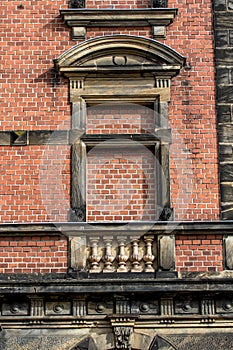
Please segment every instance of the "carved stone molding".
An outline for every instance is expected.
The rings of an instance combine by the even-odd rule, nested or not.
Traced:
[[[159,32],[154,29],[153,32],[155,37],[165,38],[166,25],[167,26],[172,23],[177,13],[177,9],[169,8],[161,8],[166,6],[166,0],[155,0],[152,5],[153,9],[132,9],[134,10],[126,9],[82,9],[82,3],[75,8],[65,9],[60,10],[61,15],[67,25],[72,28],[72,33],[73,39],[85,39],[86,27],[114,27],[118,26],[131,27],[152,26],[152,28],[160,28]],[[74,2],[79,2],[76,0],[71,0]]]
[[[73,47],[64,53],[55,60],[55,67],[59,72],[64,74],[74,81],[74,76],[78,77],[78,81],[85,79],[85,93],[80,83],[72,83],[76,91],[77,96],[90,95],[91,87],[86,78],[87,74],[96,73],[102,73],[106,78],[106,73],[114,73],[119,75],[119,72],[126,73],[125,69],[127,66],[127,75],[137,72],[152,72],[159,75],[158,85],[160,80],[162,81],[161,89],[168,88],[170,84],[167,80],[178,73],[185,62],[185,58],[168,46],[157,41],[147,38],[128,35],[111,35],[109,36],[99,37],[91,39]],[[114,63],[113,57],[124,57],[125,55],[127,58],[122,65],[122,61],[118,64]],[[139,95],[142,95],[142,88],[139,89]],[[112,83],[112,87],[116,87],[114,83],[111,78]],[[126,76],[123,81],[127,81]],[[153,78],[153,88],[155,83]],[[97,92],[95,96],[100,96]],[[101,85],[97,84],[98,89]]]

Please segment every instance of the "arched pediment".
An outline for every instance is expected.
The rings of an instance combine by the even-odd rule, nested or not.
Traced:
[[[69,76],[73,73],[111,71],[128,71],[159,72],[163,71],[170,76],[177,74],[185,62],[185,58],[168,46],[152,39],[127,35],[115,35],[113,36],[108,36],[91,39],[73,47],[62,54],[59,58],[55,60],[55,64],[58,70],[68,76]]]

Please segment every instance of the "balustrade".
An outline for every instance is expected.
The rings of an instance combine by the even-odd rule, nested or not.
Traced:
[[[148,273],[154,273],[161,264],[158,260],[162,253],[158,254],[159,246],[159,242],[156,235],[135,236],[121,236],[107,235],[91,237],[87,240],[88,247],[86,248],[87,254],[87,263],[86,270],[91,273],[101,273],[99,272],[108,273],[125,273],[129,272],[134,273],[139,273],[143,272]]]

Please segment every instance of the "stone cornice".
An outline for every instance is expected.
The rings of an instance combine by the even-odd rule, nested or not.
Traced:
[[[60,9],[60,15],[68,26],[72,28],[72,36],[74,40],[85,39],[86,31],[86,27],[134,27],[151,26],[154,38],[165,38],[166,34],[165,27],[172,23],[178,11],[176,8],[163,8],[141,9],[75,9],[72,8],[68,9]]]
[[[137,26],[156,25],[168,25],[172,23],[178,11],[176,8],[143,9],[100,9],[75,9],[61,9],[60,14],[63,18],[66,24],[70,27],[78,26],[97,27],[101,26],[102,27],[127,26],[133,26],[136,24]]]
[[[111,234],[114,233],[119,234],[128,232],[129,234],[136,233],[140,234],[142,233],[153,232],[153,234],[183,234],[185,235],[190,234],[201,235],[205,234],[212,235],[216,235],[233,234],[233,221],[201,221],[190,222],[186,221],[180,222],[173,221],[165,222],[161,221],[153,222],[128,222],[106,223],[86,222],[78,223],[67,222],[61,223],[10,223],[0,224],[0,235],[27,235],[48,234],[46,235],[55,234],[62,234],[70,236],[77,235],[80,231],[82,234],[99,233],[107,233]]]

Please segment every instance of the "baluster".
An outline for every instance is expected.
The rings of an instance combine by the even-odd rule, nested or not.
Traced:
[[[131,237],[132,241],[132,254],[130,258],[131,261],[133,266],[132,265],[131,272],[141,272],[142,270],[141,266],[140,265],[141,258],[139,256],[139,239],[134,237]]]
[[[144,260],[146,265],[145,270],[145,272],[154,272],[154,268],[152,266],[153,262],[155,258],[155,257],[152,253],[152,248],[153,238],[155,237],[151,236],[147,236],[143,238],[146,244],[146,253],[143,257],[143,261]]]
[[[104,268],[103,272],[113,272],[114,270],[112,264],[115,258],[112,254],[112,242],[113,238],[112,236],[110,237],[103,237],[103,238],[105,245],[105,254],[103,258],[102,259],[104,263]]]
[[[126,272],[128,271],[126,265],[127,259],[128,261],[128,257],[125,253],[125,249],[126,239],[128,238],[124,237],[117,237],[117,238],[119,242],[119,255],[117,257],[117,261],[118,259],[119,266],[117,270],[117,272]]]
[[[91,267],[90,272],[100,272],[99,262],[101,258],[98,254],[98,247],[99,237],[91,237],[90,240],[91,251],[91,255],[90,255],[89,259],[88,259],[91,264]]]

